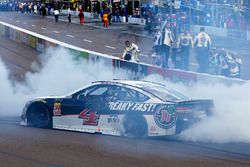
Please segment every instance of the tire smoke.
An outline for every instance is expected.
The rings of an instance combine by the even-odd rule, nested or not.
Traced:
[[[62,48],[52,49],[48,49],[46,53],[39,55],[39,57],[43,67],[39,72],[35,73],[27,72],[25,76],[25,83],[17,83],[13,84],[8,78],[9,72],[4,64],[0,59],[0,90],[1,94],[0,109],[0,116],[6,115],[21,116],[22,109],[26,102],[27,101],[37,97],[43,96],[54,95],[63,95],[89,84],[93,81],[102,80],[109,80],[120,77],[125,78],[125,76],[122,72],[118,70],[114,73],[111,66],[104,65],[101,61],[94,64],[78,58],[72,55],[68,50]],[[38,65],[34,64],[31,66],[34,68],[38,68]]]
[[[25,77],[25,83],[14,83],[8,79],[9,72],[0,58],[0,116],[20,116],[24,105],[27,101],[39,96],[58,95],[63,95],[91,83],[91,81],[102,80],[107,80],[115,78],[128,78],[124,72],[120,71],[113,72],[113,70],[111,66],[104,65],[102,62],[93,64],[89,62],[76,59],[69,51],[61,48],[50,49],[44,54],[39,55],[43,67],[38,73],[27,73]],[[179,136],[180,140],[199,142],[227,143],[232,142],[239,142],[250,143],[250,102],[250,94],[246,92],[250,87],[250,82],[246,82],[245,84],[238,84],[227,86],[219,83],[215,84],[204,84],[198,83],[191,86],[186,86],[182,84],[171,83],[156,75],[152,75],[144,79],[147,80],[166,84],[180,91],[194,99],[213,99],[215,104],[215,110],[212,116],[194,125],[190,128],[182,132]],[[37,64],[33,64],[33,68],[37,68]]]
[[[236,84],[229,86],[227,86],[221,83],[210,84],[200,83],[190,86],[186,86],[182,84],[178,84],[170,83],[165,80],[161,77],[155,75],[145,78],[148,80],[155,81],[166,84],[173,88],[194,99],[214,99],[215,108],[214,112],[212,116],[194,125],[190,128],[184,131],[178,136],[181,140],[197,142],[223,143],[238,142],[250,143],[250,129],[249,131],[250,123],[250,94],[246,91],[250,89],[250,83],[249,81],[244,84]]]

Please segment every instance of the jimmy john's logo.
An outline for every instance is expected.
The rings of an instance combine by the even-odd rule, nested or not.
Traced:
[[[154,119],[157,125],[162,128],[164,129],[168,129],[173,127],[176,123],[177,116],[175,111],[175,107],[172,105],[162,105],[164,106],[160,106],[154,114]]]
[[[156,109],[156,104],[148,103],[141,103],[125,102],[109,102],[109,109],[112,111],[135,111],[150,112],[154,112],[155,107]]]

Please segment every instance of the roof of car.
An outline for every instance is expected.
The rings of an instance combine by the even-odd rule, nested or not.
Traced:
[[[147,86],[152,86],[157,85],[166,86],[164,85],[159,83],[147,81],[143,81],[142,79],[142,81],[132,80],[123,80],[113,79],[115,80],[103,81],[96,81],[92,83],[107,83],[105,84],[112,83],[118,83],[132,86],[142,88],[140,87]]]

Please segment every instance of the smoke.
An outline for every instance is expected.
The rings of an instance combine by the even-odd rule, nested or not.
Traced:
[[[39,55],[43,68],[39,70],[39,66],[35,63],[31,66],[36,69],[37,73],[26,73],[24,83],[17,83],[13,84],[8,78],[8,70],[0,59],[0,93],[1,91],[0,98],[1,98],[0,105],[0,115],[20,115],[25,102],[39,96],[58,95],[62,95],[89,84],[93,81],[100,80],[107,80],[120,77],[125,79],[125,75],[122,75],[120,71],[112,72],[113,71],[111,66],[106,66],[101,62],[93,64],[86,61],[80,60],[75,57],[67,50],[61,48],[54,49],[48,49],[46,53]]]
[[[13,101],[11,100],[14,96],[14,91],[12,83],[8,80],[9,72],[5,65],[3,63],[1,59],[0,60],[0,97],[1,95],[0,102],[0,113],[8,110],[9,106],[11,106],[13,105]]]
[[[20,115],[25,102],[38,96],[57,95],[62,95],[97,80],[107,80],[115,78],[127,78],[124,73],[118,71],[114,74],[111,66],[105,66],[102,62],[94,64],[82,60],[78,60],[66,50],[61,48],[49,49],[45,54],[39,55],[43,68],[39,70],[39,66],[35,64],[32,65],[39,72],[35,73],[27,73],[25,77],[25,84],[17,83],[13,84],[8,78],[9,72],[5,65],[0,61],[0,116],[7,115]],[[240,142],[250,143],[250,102],[250,94],[247,93],[250,87],[250,82],[244,83],[246,84],[226,86],[222,84],[205,84],[197,83],[196,85],[188,86],[168,82],[158,75],[151,75],[144,80],[147,80],[164,83],[195,99],[213,99],[215,104],[215,110],[213,116],[198,123],[181,133],[178,137],[182,140],[198,142],[212,142],[217,143]]]
[[[182,132],[178,137],[182,140],[197,142],[209,142],[218,143],[239,142],[250,143],[250,94],[246,92],[250,89],[250,83],[249,81],[244,84],[237,84],[229,86],[222,84],[217,83],[215,84],[204,84],[198,83],[194,85],[190,86],[186,86],[181,84],[176,84],[170,83],[166,81],[162,78],[158,76],[151,76],[145,79],[149,80],[164,83],[182,92],[187,95],[193,99],[214,99],[215,109],[214,114],[210,117],[194,125],[190,128]]]

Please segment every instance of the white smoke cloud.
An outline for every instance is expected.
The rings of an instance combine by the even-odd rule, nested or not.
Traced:
[[[36,73],[32,73],[28,72],[25,77],[25,84],[16,83],[14,87],[8,79],[8,70],[0,60],[0,90],[1,94],[0,109],[0,115],[20,115],[25,102],[29,100],[39,96],[58,95],[62,95],[89,84],[93,81],[100,80],[107,80],[120,77],[125,79],[125,75],[121,75],[118,70],[114,75],[111,65],[110,67],[106,66],[101,62],[94,65],[85,61],[79,60],[72,56],[70,52],[62,48],[55,49],[49,49],[45,54],[39,55],[43,65],[43,67],[40,71]],[[39,69],[38,65],[34,64],[31,67]]]
[[[69,52],[61,48],[49,50],[40,56],[43,63],[43,67],[38,73],[27,73],[25,84],[16,83],[14,87],[13,83],[8,79],[9,71],[0,59],[0,115],[20,115],[25,102],[37,96],[57,95],[61,95],[88,84],[92,81],[99,80],[106,80],[116,78],[126,78],[126,76],[118,72],[113,74],[111,67],[107,67],[101,63],[93,65],[83,61],[75,60]],[[195,99],[213,99],[215,104],[215,111],[213,116],[197,124],[180,134],[179,139],[191,141],[223,143],[232,142],[243,142],[250,143],[250,102],[250,95],[248,91],[250,87],[250,82],[240,85],[226,86],[222,84],[207,85],[205,84],[198,84],[191,86],[187,86],[180,84],[169,83],[161,77],[156,75],[152,75],[144,80],[149,80],[167,84],[174,88]],[[32,67],[36,68],[38,67],[35,63]]]
[[[197,85],[190,90],[190,94],[197,98],[202,98],[202,95],[207,98],[213,99],[215,104],[215,110],[214,115],[210,118],[199,123],[195,125],[191,128],[183,132],[180,136],[182,139],[194,141],[214,142],[218,143],[233,142],[245,142],[250,143],[250,129],[249,131],[250,123],[250,94],[247,93],[250,87],[250,83],[248,82],[241,85],[237,85],[227,86],[218,84],[216,85]]]
[[[0,102],[0,113],[5,112],[9,110],[9,106],[12,106],[14,104],[12,100],[11,100],[15,93],[14,92],[13,86],[11,82],[9,80],[8,75],[9,77],[9,72],[5,65],[3,63],[1,59],[0,60],[0,97],[1,95]]]
[[[198,142],[228,143],[229,142],[241,142],[250,143],[250,94],[247,92],[250,88],[250,83],[249,81],[244,84],[237,84],[229,86],[222,84],[204,84],[198,83],[194,85],[190,86],[186,86],[181,84],[176,84],[170,83],[165,80],[161,77],[157,76],[150,76],[145,79],[160,82],[169,85],[174,88],[182,92],[187,95],[193,99],[214,99],[215,109],[213,116],[200,122],[196,124],[190,128],[182,132],[179,137],[182,141],[183,140]]]

